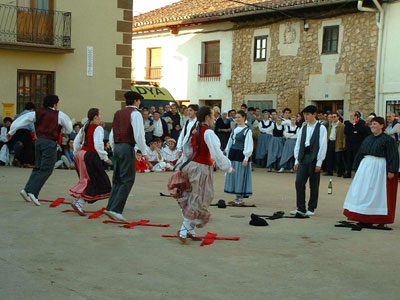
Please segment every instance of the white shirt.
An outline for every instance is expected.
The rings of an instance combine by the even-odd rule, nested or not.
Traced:
[[[101,160],[106,161],[108,160],[108,155],[106,151],[104,149],[104,130],[101,126],[97,126],[95,130],[93,135],[94,143],[94,147],[99,156]],[[83,144],[81,144],[82,135],[84,128],[83,126],[78,133],[74,140],[74,154],[80,150],[81,150]]]
[[[298,155],[299,153],[302,134],[303,128],[304,126],[308,126],[307,127],[305,146],[310,146],[310,141],[317,123],[316,121],[313,125],[307,124],[309,123],[304,123],[303,127],[299,130],[297,139],[294,151],[295,160],[295,164],[298,164]],[[321,168],[322,163],[325,158],[327,149],[327,131],[325,126],[321,124],[320,129],[319,146],[319,150],[317,156],[317,162],[316,166]]]
[[[8,132],[7,134],[7,129],[5,126],[1,128],[1,132],[0,139],[1,142],[6,143],[8,142],[7,136]]]
[[[180,134],[177,142],[177,146],[176,148],[180,151],[182,150],[183,146],[188,140],[190,136],[190,132],[192,127],[195,126],[196,122],[197,122],[197,118],[196,117],[193,119],[189,119],[189,121],[187,125],[186,134],[185,133],[185,129],[186,123],[182,128],[182,130]]]
[[[244,161],[248,161],[253,152],[253,141],[251,129],[250,128],[245,137],[245,140],[243,154],[245,156]],[[227,154],[231,147],[235,140],[236,135],[242,131],[245,127],[236,127],[232,133],[231,137],[229,139],[228,143],[226,147],[226,152]]]
[[[162,137],[163,135],[163,128],[161,119],[157,120],[154,120],[153,123],[154,128],[153,135],[157,137]]]
[[[212,129],[207,129],[204,134],[204,139],[207,146],[210,152],[211,156],[211,158],[217,165],[221,170],[227,172],[231,172],[232,169],[230,160],[224,155],[220,148],[221,148],[220,140],[219,139],[216,135]],[[192,146],[191,144],[190,147]]]
[[[329,138],[330,141],[335,141],[336,139],[336,127],[337,127],[339,122],[333,123],[335,122],[332,122],[330,135]]]
[[[285,126],[284,133],[284,137],[287,139],[297,139],[298,133],[300,129],[297,125],[294,126],[290,125],[289,126]],[[289,133],[289,129],[291,131],[296,131],[296,133]]]
[[[286,128],[286,126],[290,126],[291,124],[291,119],[283,119],[282,122],[282,126],[283,124]]]
[[[136,143],[137,149],[138,149],[143,153],[147,152],[146,151],[146,146],[144,130],[143,119],[141,113],[138,111],[136,106],[126,106],[129,107],[133,107],[137,109],[131,112],[131,125],[133,129],[134,137]],[[112,149],[114,150],[113,130],[111,130],[109,137],[109,141]]]
[[[17,130],[22,128],[30,124],[34,124],[36,120],[36,113],[34,110],[33,112],[29,112],[17,118],[11,125],[9,133],[11,135],[13,135]],[[72,122],[68,116],[64,113],[62,111],[58,111],[58,124],[63,127],[62,133],[66,134],[70,134],[72,131]]]
[[[272,135],[273,133],[274,125],[272,121],[270,120],[264,121],[266,120],[263,120],[259,122],[258,126],[260,130],[261,133],[266,133]],[[265,126],[270,126],[267,128],[263,128],[263,124],[265,124]]]
[[[392,125],[387,124],[387,126],[385,132],[385,133],[389,135],[394,139],[395,139],[394,133],[395,134],[397,133],[399,136],[400,134],[400,124],[398,123],[396,123],[392,128]]]
[[[168,147],[164,147],[161,151],[162,156],[164,161],[169,162],[173,161],[178,160],[179,156],[179,151],[176,149],[172,150],[167,146]]]
[[[151,150],[150,147],[146,146],[147,148],[145,152],[144,152],[148,157],[149,162],[153,162],[155,161],[159,162],[162,161],[162,158],[160,159],[157,151],[155,150]]]

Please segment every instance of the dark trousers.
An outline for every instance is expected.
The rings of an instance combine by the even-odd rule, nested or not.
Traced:
[[[328,143],[328,145],[326,157],[326,170],[328,174],[333,174],[336,168],[336,162],[335,149],[335,145],[336,141],[334,140],[329,140]]]
[[[352,145],[348,145],[345,152],[346,160],[346,174],[347,176],[351,176],[352,168],[355,157],[359,149],[360,145],[358,144],[350,144]]]
[[[48,139],[40,138],[36,140],[35,147],[35,154],[36,162],[29,179],[25,187],[25,191],[28,193],[32,193],[37,198],[44,184],[53,172],[54,168],[57,158],[57,142]]]
[[[344,151],[338,151],[340,152],[335,152],[336,164],[337,172],[338,176],[342,176],[344,174],[345,170],[346,163],[345,162],[345,158]]]
[[[113,153],[114,161],[113,184],[107,207],[107,210],[122,214],[128,197],[134,183],[135,179],[136,170],[135,153],[134,148],[130,144],[124,143],[119,143],[115,145]]]
[[[315,173],[316,162],[309,163],[300,163],[297,172],[295,186],[296,186],[297,208],[300,211],[306,213],[306,201],[305,203],[306,185],[307,181],[309,178],[310,190],[310,198],[308,204],[308,210],[313,212],[317,208],[318,200],[319,189],[320,179],[320,173]]]

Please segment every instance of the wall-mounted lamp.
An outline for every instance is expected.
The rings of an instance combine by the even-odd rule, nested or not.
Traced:
[[[306,33],[309,29],[309,24],[305,21],[307,20],[304,20],[304,24],[303,28]]]

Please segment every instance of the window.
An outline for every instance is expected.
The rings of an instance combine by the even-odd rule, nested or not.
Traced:
[[[322,54],[333,54],[338,53],[338,44],[339,30],[339,26],[331,26],[327,27],[324,27],[323,37],[323,41]]]
[[[40,71],[22,70],[18,70],[17,98],[17,112],[19,113],[23,111],[26,103],[30,102],[34,103],[37,107],[41,107],[43,102],[44,97],[49,94],[54,94],[54,72]]]
[[[259,36],[254,38],[254,62],[265,61],[266,61],[267,53],[267,40],[268,36]]]
[[[162,48],[159,47],[155,48],[147,48],[147,52],[146,73],[146,80],[159,79],[161,79],[161,67],[162,69],[161,62],[161,49]]]
[[[199,70],[198,77],[201,78],[213,80],[219,80],[220,76],[220,65],[221,67],[220,58],[220,41],[212,41],[208,42],[202,42],[202,64],[199,64]]]
[[[400,100],[391,100],[386,102],[386,112],[392,112],[396,114],[397,115],[395,116],[400,115]]]

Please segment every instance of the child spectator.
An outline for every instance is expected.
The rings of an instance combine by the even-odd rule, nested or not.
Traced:
[[[154,172],[158,172],[165,171],[165,165],[166,165],[163,161],[163,159],[160,150],[161,146],[161,139],[157,139],[152,140],[147,148],[147,153],[148,159],[147,164],[149,169]]]
[[[114,162],[113,154],[110,142],[108,140],[104,142],[104,149],[107,153],[109,160],[113,163],[110,165],[104,162],[105,169],[108,171],[109,170],[113,170]]]
[[[150,172],[150,169],[149,171],[148,166],[144,157],[143,156],[141,151],[139,149],[136,153],[136,170],[140,172],[141,173],[146,173]]]
[[[172,138],[170,138],[167,143],[167,147],[162,148],[161,153],[165,163],[166,163],[166,169],[173,171],[174,167],[180,156],[180,152],[176,149],[176,140]]]
[[[74,158],[73,160],[74,154],[73,155],[74,148],[73,150],[74,141],[73,139],[69,139],[67,145],[64,150],[64,155],[61,156],[61,159],[66,167],[69,169],[73,169],[77,168],[75,166]]]
[[[74,124],[73,129],[74,130],[70,133],[69,138],[73,140],[74,140],[76,136],[79,132],[81,127],[79,123],[75,123],[77,124]],[[69,141],[68,142],[69,144]]]

